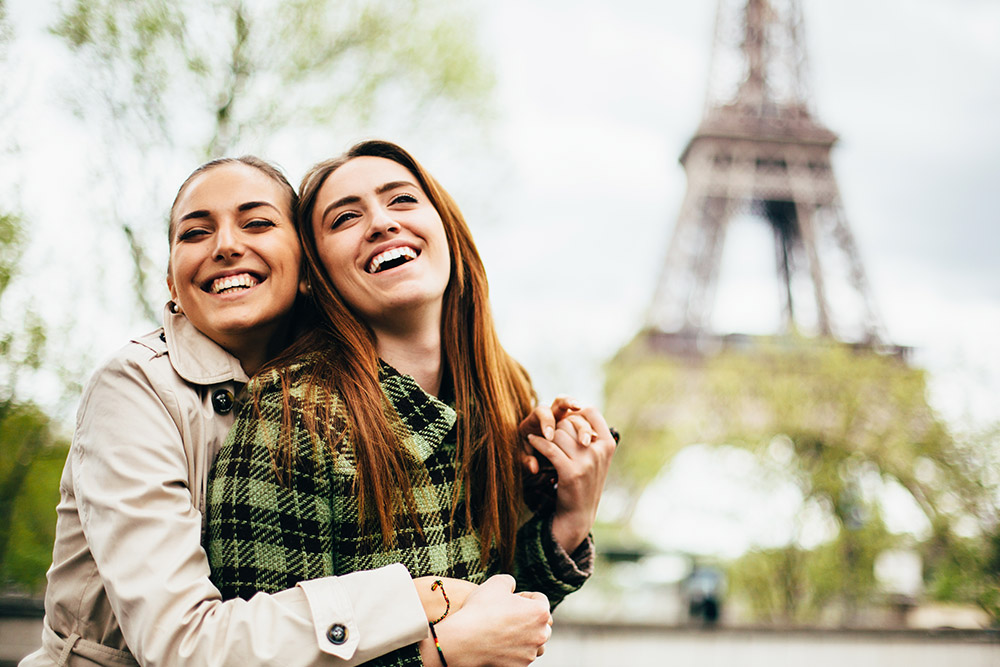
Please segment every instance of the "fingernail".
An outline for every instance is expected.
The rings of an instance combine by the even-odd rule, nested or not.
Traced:
[[[546,439],[551,440],[554,436],[554,429],[550,426],[546,426],[543,431]]]

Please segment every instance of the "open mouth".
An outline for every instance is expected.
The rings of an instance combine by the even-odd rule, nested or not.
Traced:
[[[415,249],[407,246],[400,246],[381,253],[372,258],[366,270],[371,274],[379,273],[399,266],[417,258],[419,254]]]
[[[230,294],[251,289],[264,280],[251,273],[242,273],[218,278],[212,281],[203,288],[211,294]]]

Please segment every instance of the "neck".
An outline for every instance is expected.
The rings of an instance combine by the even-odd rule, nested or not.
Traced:
[[[423,390],[434,397],[439,395],[442,378],[442,353],[440,327],[402,334],[389,330],[376,330],[376,345],[379,356],[387,363],[399,372],[413,377]]]
[[[277,327],[265,327],[252,336],[240,336],[238,340],[219,343],[238,360],[247,376],[252,376],[266,363],[277,355],[286,339],[288,328],[287,323]]]

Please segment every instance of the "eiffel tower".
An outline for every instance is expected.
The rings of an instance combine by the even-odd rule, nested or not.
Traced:
[[[680,157],[689,182],[643,329],[605,367],[605,412],[629,443],[616,457],[618,481],[633,501],[674,454],[691,443],[763,442],[777,434],[795,435],[852,449],[878,449],[878,434],[905,422],[915,430],[899,437],[909,438],[934,421],[925,398],[923,373],[906,365],[909,349],[887,342],[829,161],[837,136],[816,119],[809,93],[799,0],[719,0],[710,81],[702,121]],[[781,327],[770,337],[712,330],[713,301],[728,227],[743,216],[763,221],[773,233],[777,283],[783,314]],[[863,394],[868,400],[856,406],[843,397]],[[852,423],[853,432],[839,430]]]
[[[605,415],[621,432],[623,446],[616,454],[610,477],[619,507],[620,540],[627,544],[629,520],[645,488],[683,447],[694,445],[741,447],[793,480],[802,497],[797,526],[808,504],[837,529],[824,554],[803,551],[795,533],[768,561],[776,571],[798,568],[797,575],[784,577],[772,613],[789,621],[835,577],[837,592],[826,604],[847,626],[857,622],[859,608],[874,601],[871,582],[873,537],[884,529],[880,508],[860,491],[876,479],[905,488],[927,518],[940,545],[953,538],[946,497],[965,482],[958,481],[950,492],[944,476],[920,477],[922,464],[944,471],[963,456],[927,403],[924,371],[907,365],[908,349],[890,344],[880,323],[829,160],[837,136],[816,120],[808,91],[799,0],[719,0],[710,85],[702,121],[680,158],[689,182],[644,328],[605,367]],[[723,333],[712,330],[713,301],[729,225],[745,216],[762,220],[773,234],[782,320],[780,330],[769,336]],[[827,563],[822,587],[809,579],[806,563]]]
[[[875,344],[884,343],[884,335],[851,230],[847,223],[829,156],[838,137],[815,119],[809,93],[800,5],[796,0],[751,0],[738,4],[725,0],[719,1],[710,83],[702,121],[680,158],[689,182],[647,318],[648,329],[678,335],[680,340],[690,340],[710,332],[713,305],[727,231],[732,221],[742,215],[764,220],[773,233],[783,332],[806,332]]]

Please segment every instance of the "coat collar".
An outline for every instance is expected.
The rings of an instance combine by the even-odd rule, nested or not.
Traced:
[[[182,314],[173,313],[165,306],[163,315],[165,340],[170,362],[175,371],[185,380],[194,384],[207,385],[230,381],[246,383],[248,378],[239,361],[213,341],[203,334]]]
[[[400,373],[380,359],[379,377],[381,386],[398,414],[410,432],[410,440],[419,459],[425,462],[444,442],[454,446],[455,440],[454,428],[457,420],[457,414],[453,407],[426,393],[411,376]]]

